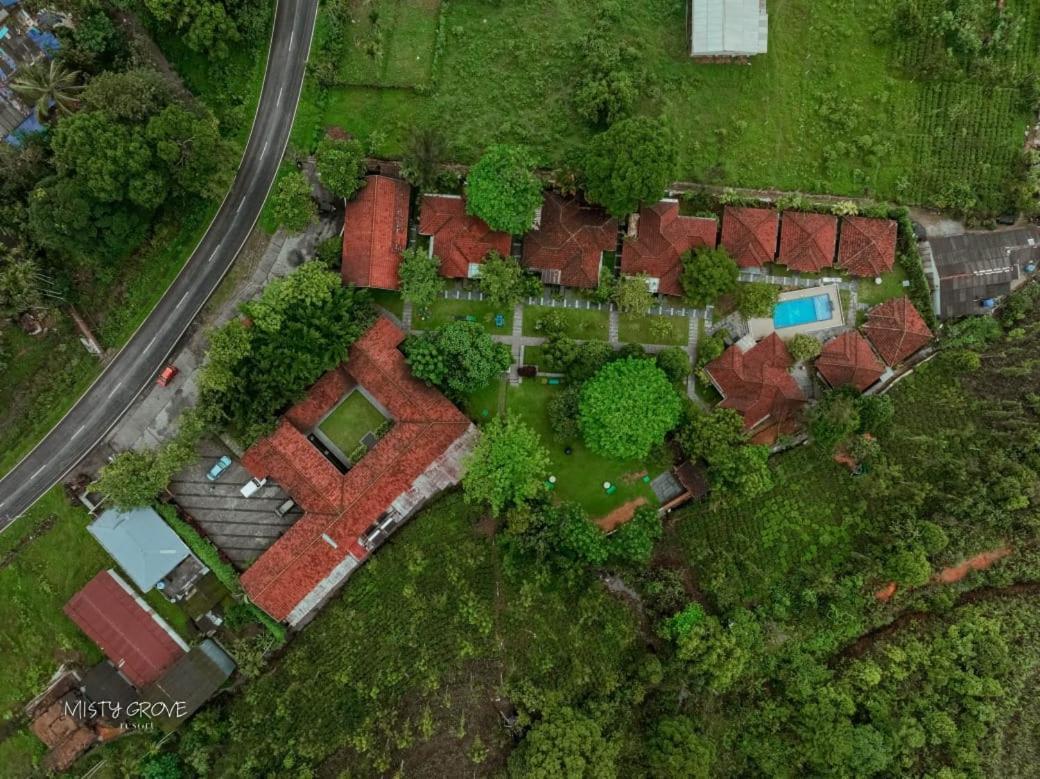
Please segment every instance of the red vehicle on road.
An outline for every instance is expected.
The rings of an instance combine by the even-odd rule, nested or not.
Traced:
[[[157,379],[157,385],[161,387],[165,387],[169,385],[179,372],[178,368],[172,364],[167,364],[160,372]]]

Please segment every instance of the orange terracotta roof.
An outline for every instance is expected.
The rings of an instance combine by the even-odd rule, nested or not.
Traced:
[[[360,190],[355,199],[346,204],[341,272],[344,282],[358,286],[394,290],[400,287],[398,272],[401,252],[407,247],[410,186],[402,180],[383,176],[373,175],[366,178],[366,185]]]
[[[243,574],[241,582],[252,601],[281,621],[351,553],[360,560],[368,555],[357,540],[470,426],[469,420],[438,391],[414,379],[399,348],[405,333],[383,317],[352,346],[348,361],[319,381],[308,398],[287,413],[273,434],[251,446],[241,461],[256,477],[272,477],[285,488],[306,513]],[[354,383],[364,388],[394,418],[394,426],[346,475],[339,472],[306,438],[314,423],[341,400]]]
[[[884,302],[869,311],[867,321],[861,328],[882,358],[890,365],[896,366],[929,343],[933,335],[924,320],[908,298],[904,297]]]
[[[140,688],[156,680],[170,666],[185,653],[185,649],[173,636],[172,630],[158,615],[147,609],[126,583],[115,572],[106,570],[99,573],[68,601],[64,608],[65,613],[91,638],[121,672],[136,686]]]
[[[751,430],[768,421],[776,424],[789,420],[796,415],[806,401],[800,388],[788,371],[793,361],[785,345],[776,333],[772,333],[745,353],[738,345],[731,346],[718,358],[707,365],[706,369],[723,398],[720,406],[737,410],[743,417],[746,429]]]
[[[773,209],[726,206],[724,212],[721,243],[741,268],[760,267],[772,261],[776,257],[779,222],[779,213]]]
[[[897,233],[897,224],[894,220],[860,217],[842,217],[838,257],[838,265],[853,275],[865,277],[875,277],[892,270],[895,260]]]
[[[851,386],[862,392],[880,379],[885,369],[884,364],[878,359],[868,341],[856,331],[846,331],[826,343],[815,363],[816,367],[820,374],[832,387]]]
[[[678,200],[664,200],[640,210],[636,238],[625,240],[622,255],[621,272],[628,275],[646,274],[659,280],[658,290],[663,294],[680,296],[684,294],[680,281],[682,269],[681,254],[695,248],[704,246],[715,248],[718,226],[715,219],[680,215]]]
[[[793,270],[813,273],[822,271],[834,264],[837,239],[837,219],[832,215],[791,211],[785,211],[781,221],[781,230],[779,262]]]
[[[559,271],[559,280],[554,282],[565,286],[592,288],[598,287],[602,252],[616,250],[618,222],[601,209],[584,204],[575,198],[565,198],[553,192],[546,192],[538,225],[525,236],[523,244],[523,263],[526,268],[542,271]]]
[[[421,204],[419,234],[432,236],[434,253],[441,261],[441,275],[450,278],[468,278],[470,265],[482,263],[489,252],[494,251],[504,256],[510,255],[512,239],[509,234],[493,230],[482,220],[466,213],[464,199],[456,196],[442,195],[424,195]]]

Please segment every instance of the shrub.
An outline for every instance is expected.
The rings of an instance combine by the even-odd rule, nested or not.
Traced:
[[[741,313],[746,317],[770,317],[779,295],[780,289],[777,285],[760,282],[752,282],[739,285],[738,306]]]
[[[797,362],[803,362],[818,357],[822,350],[822,345],[818,339],[808,334],[799,333],[787,343],[787,347],[793,359]]]

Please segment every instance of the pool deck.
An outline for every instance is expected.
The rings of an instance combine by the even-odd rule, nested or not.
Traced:
[[[778,302],[809,298],[824,294],[828,295],[831,301],[832,316],[828,320],[817,321],[776,329],[772,317],[752,318],[748,320],[749,331],[756,341],[768,336],[775,331],[783,339],[787,340],[798,334],[809,334],[844,326],[845,322],[838,285],[829,284],[780,293]]]

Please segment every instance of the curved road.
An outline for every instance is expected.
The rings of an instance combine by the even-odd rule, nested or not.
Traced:
[[[149,383],[235,260],[258,218],[275,177],[289,137],[304,78],[319,0],[278,0],[264,84],[251,134],[233,185],[208,230],[176,279],[141,327],[65,417],[47,435],[0,483],[0,531],[8,525],[65,476],[112,428]]]

